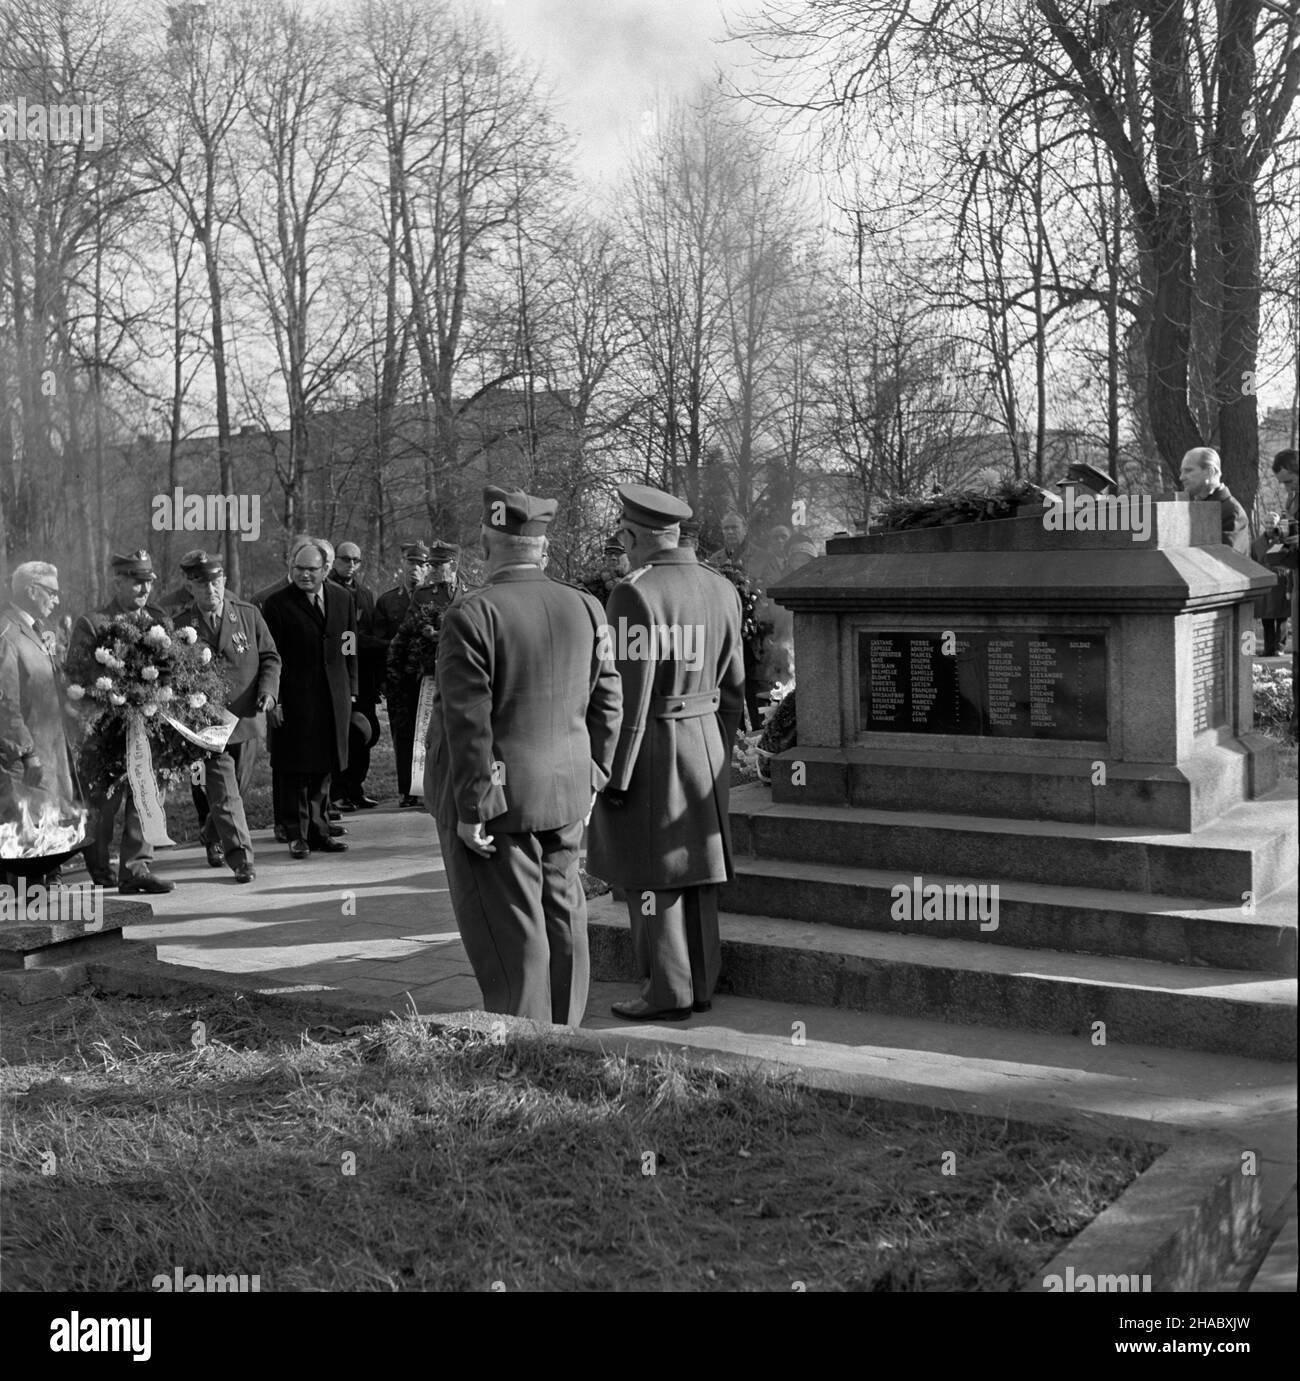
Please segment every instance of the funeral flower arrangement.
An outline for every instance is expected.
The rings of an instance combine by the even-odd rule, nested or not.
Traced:
[[[412,603],[391,643],[388,656],[388,671],[391,676],[420,678],[435,675],[438,645],[443,617],[447,607],[430,601]]]
[[[76,704],[87,726],[79,763],[83,785],[94,794],[108,794],[125,778],[128,731],[133,722],[141,722],[148,740],[155,775],[170,784],[178,782],[202,752],[171,727],[167,715],[196,733],[220,721],[225,695],[224,683],[207,646],[199,643],[192,627],[170,631],[141,612],[118,615],[100,630],[93,644],[69,659],[67,697]]]
[[[721,566],[720,571],[735,587],[740,595],[742,618],[742,639],[756,660],[762,657],[766,641],[776,628],[773,621],[766,616],[768,602],[761,586],[756,583],[741,566],[728,563]]]
[[[619,558],[611,554],[602,555],[600,562],[591,566],[580,578],[578,583],[604,606],[614,588],[624,576],[625,572],[619,567]]]
[[[885,502],[879,513],[879,530],[892,531],[928,527],[953,525],[1012,517],[1025,505],[1034,505],[1041,511],[1043,490],[1027,481],[1005,481],[992,488],[961,488],[924,498],[896,497]]]

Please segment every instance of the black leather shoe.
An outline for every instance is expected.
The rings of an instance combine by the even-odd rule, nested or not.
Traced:
[[[345,835],[349,832],[346,827],[330,823],[328,827],[330,837],[337,837]]]
[[[207,861],[209,866],[215,868],[223,867],[225,860],[224,851],[221,843],[207,843],[205,847]]]
[[[277,823],[274,827],[273,835],[276,842],[286,843],[290,842],[287,831],[284,826]]]
[[[342,840],[327,838],[310,843],[310,849],[314,852],[318,851],[330,853],[348,851],[349,845]]]
[[[698,1000],[693,1003],[692,1010],[697,1013],[710,1012],[712,1005],[711,1000]]]
[[[327,820],[331,821],[335,821],[341,818],[340,811],[332,806],[325,812]]]
[[[351,800],[337,800],[332,803],[332,809],[342,813],[352,813],[356,811],[357,807]]]
[[[611,1009],[614,1015],[627,1020],[648,1022],[653,1021],[679,1022],[687,1020],[692,1014],[692,1007],[661,1009],[655,1009],[648,1003],[641,999],[613,1003]]]
[[[301,839],[296,839],[289,842],[289,852],[291,857],[297,860],[306,859],[309,855],[310,850],[306,841]]]
[[[368,809],[375,808],[379,805],[378,801],[363,794],[352,798],[351,803],[354,808],[363,809]]]
[[[174,882],[156,877],[149,872],[139,874],[127,874],[119,883],[118,889],[120,894],[162,894],[171,892],[174,888]]]
[[[399,802],[399,808],[421,807],[423,803],[419,798],[409,794],[407,794],[402,796]]]
[[[114,870],[110,869],[106,871],[90,871],[90,877],[93,885],[109,888],[118,886],[118,875]]]
[[[244,865],[234,871],[234,879],[236,883],[244,884],[253,882],[256,876],[254,868],[250,865]]]

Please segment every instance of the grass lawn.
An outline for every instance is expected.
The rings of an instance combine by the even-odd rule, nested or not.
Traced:
[[[148,1291],[156,1274],[258,1274],[261,1290],[786,1290],[1011,1291],[1023,1285],[1153,1160],[1156,1149],[1136,1142],[1082,1138],[1077,1132],[820,1097],[767,1075],[730,1075],[693,1066],[677,1057],[641,1062],[562,1049],[541,1038],[495,1044],[483,1033],[435,1030],[414,1019],[349,1027],[337,1014],[224,993],[190,1006],[181,1000],[75,997],[28,1008],[5,1002],[0,1087],[7,1115],[3,1157],[5,1289]],[[193,1022],[205,1022],[206,1045],[194,1047]]]

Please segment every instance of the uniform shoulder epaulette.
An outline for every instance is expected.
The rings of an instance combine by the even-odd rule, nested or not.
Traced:
[[[648,565],[642,565],[627,573],[618,584],[629,583],[634,583],[645,575],[652,568]]]

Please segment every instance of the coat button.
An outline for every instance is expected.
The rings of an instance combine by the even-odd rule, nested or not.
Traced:
[[[673,707],[675,711],[681,711],[685,709],[684,703],[679,703]]]

